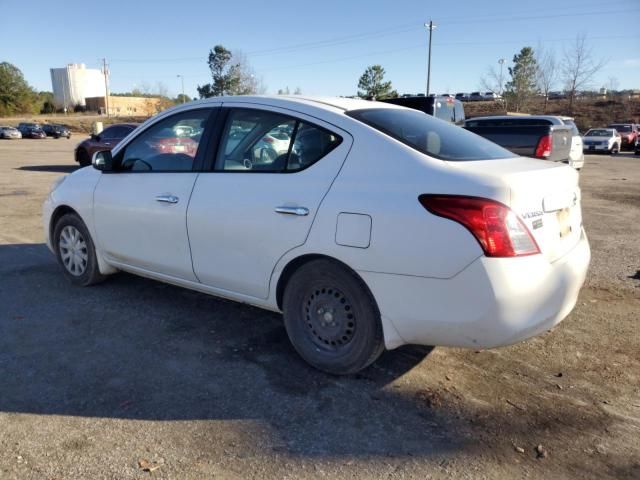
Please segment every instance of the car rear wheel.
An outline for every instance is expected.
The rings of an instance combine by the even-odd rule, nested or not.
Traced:
[[[91,163],[91,159],[87,151],[83,149],[82,149],[77,152],[77,160],[80,166],[82,167],[89,166]]]
[[[612,155],[616,155],[619,153],[620,149],[619,145],[618,144],[614,144],[611,149],[609,153]]]
[[[103,281],[106,277],[100,273],[98,266],[94,244],[85,224],[76,214],[66,214],[59,219],[54,228],[53,242],[57,259],[66,277],[72,284],[80,286],[88,286]]]
[[[350,374],[360,371],[375,361],[385,348],[379,310],[373,297],[364,283],[355,273],[331,260],[320,259],[304,264],[290,277],[284,292],[283,305],[284,323],[291,342],[302,358],[317,369],[333,374],[340,375]]]

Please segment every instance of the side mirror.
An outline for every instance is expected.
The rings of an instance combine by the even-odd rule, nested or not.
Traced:
[[[99,151],[95,152],[92,158],[92,164],[95,169],[99,170],[104,172],[113,170],[113,161],[112,156],[110,151]]]

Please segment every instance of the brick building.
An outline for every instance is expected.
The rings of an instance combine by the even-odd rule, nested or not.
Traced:
[[[137,97],[109,96],[109,114],[116,116],[148,116],[156,114],[163,109],[162,99],[157,97]],[[94,111],[102,113],[106,113],[105,102],[105,96],[98,97],[86,97],[86,108],[90,111]]]

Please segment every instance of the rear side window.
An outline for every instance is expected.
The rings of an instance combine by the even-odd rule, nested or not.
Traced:
[[[325,129],[279,113],[262,110],[244,109],[234,109],[229,115],[218,153],[216,164],[216,170],[243,172],[259,172],[276,173],[300,171],[312,165],[326,155],[341,143],[341,137]]]
[[[414,110],[394,109],[365,109],[346,112],[348,115],[382,132],[420,152],[439,159],[449,161],[468,161],[513,158],[515,154],[475,134],[449,123],[442,122],[428,115]]]

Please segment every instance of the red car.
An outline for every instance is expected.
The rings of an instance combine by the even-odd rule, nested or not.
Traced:
[[[92,134],[90,138],[85,140],[78,145],[75,150],[75,161],[82,167],[90,165],[94,153],[100,151],[111,150],[123,139],[138,126],[135,124],[114,124],[109,126],[98,134]]]
[[[188,136],[185,135],[181,132],[177,132],[172,129],[167,128],[162,130],[152,137],[148,143],[148,146],[159,153],[172,153],[170,154],[182,153],[194,158],[199,144]]]
[[[614,124],[610,124],[607,128],[615,128],[620,135],[622,139],[621,149],[633,150],[636,144],[639,134],[637,125],[632,123],[618,123]]]

